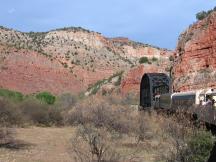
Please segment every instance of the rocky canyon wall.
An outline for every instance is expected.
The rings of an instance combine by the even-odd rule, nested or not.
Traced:
[[[184,32],[180,35],[178,43],[176,50],[176,55],[172,70],[173,84],[173,91],[186,91],[199,89],[206,88],[216,88],[216,12],[213,12],[206,18],[200,21],[199,21],[192,25]]]

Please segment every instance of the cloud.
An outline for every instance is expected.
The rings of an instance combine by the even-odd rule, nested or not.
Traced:
[[[12,14],[17,11],[16,10],[15,8],[11,8],[7,11],[9,15],[10,14]]]

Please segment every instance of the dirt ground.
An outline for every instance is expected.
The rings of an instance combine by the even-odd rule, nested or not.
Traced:
[[[19,149],[10,149],[0,148],[0,162],[74,162],[73,153],[71,147],[71,140],[75,133],[76,129],[75,127],[51,128],[32,127],[30,128],[15,128],[16,135],[16,139],[21,141],[28,145],[23,148]],[[155,162],[155,157],[164,152],[167,148],[163,141],[153,140],[147,141],[138,146],[131,143],[135,142],[127,138],[119,147],[120,147],[121,152],[127,156],[129,152],[133,152],[135,150],[139,147],[141,151],[134,157],[139,156],[135,161],[150,162]]]
[[[26,148],[16,150],[6,149],[0,149],[0,162],[69,162],[73,161],[71,155],[72,154],[68,151],[70,146],[70,140],[74,133],[75,128],[44,128],[34,127],[32,128],[20,128],[16,129],[16,139],[20,140],[27,144]]]

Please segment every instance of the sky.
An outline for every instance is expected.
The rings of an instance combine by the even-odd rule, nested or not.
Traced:
[[[157,46],[162,48],[175,49],[179,34],[185,30],[188,26],[196,21],[196,13],[203,10],[208,10],[214,8],[216,5],[216,0],[1,0],[0,11],[0,26],[3,26],[25,32],[34,31],[36,32],[47,31],[58,28],[74,26],[72,27],[82,27],[94,31],[102,33],[105,37],[127,37],[132,40]]]

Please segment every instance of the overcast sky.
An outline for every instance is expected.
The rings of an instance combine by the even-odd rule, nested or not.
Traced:
[[[183,31],[191,24],[196,21],[195,16],[199,11],[212,9],[216,4],[216,0],[1,0],[0,11],[0,25],[22,31],[47,31],[52,29],[73,26],[78,26],[95,31],[99,32],[108,37],[116,37],[120,36],[124,37],[128,37],[133,40],[154,45],[165,48],[174,49],[179,35]]]

